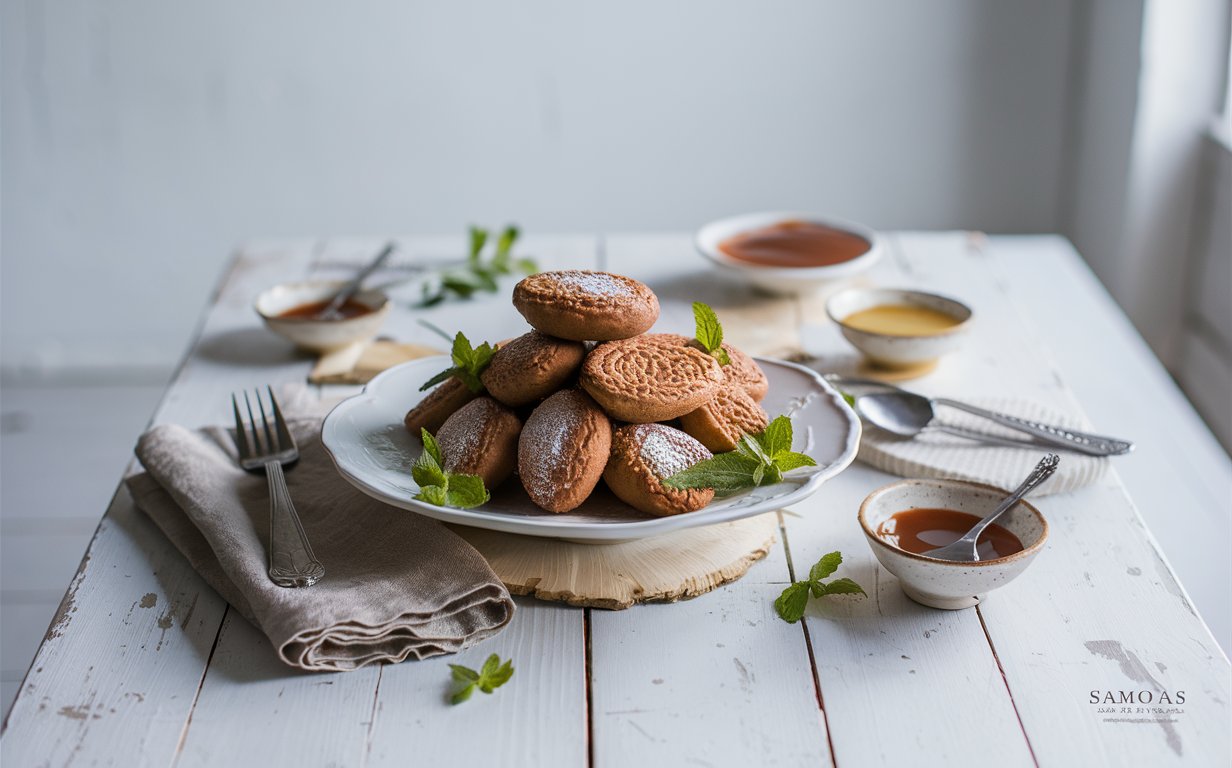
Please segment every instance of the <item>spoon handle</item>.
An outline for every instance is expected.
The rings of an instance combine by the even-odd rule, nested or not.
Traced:
[[[357,274],[355,278],[340,290],[320,314],[329,314],[338,310],[352,296],[357,292],[366,278],[383,264],[396,249],[396,243],[390,241],[374,259]]]
[[[1130,452],[1134,446],[1132,442],[1082,432],[1039,422],[989,410],[958,401],[945,398],[934,398],[934,403],[959,409],[1031,435],[1039,439],[1058,446],[1090,455],[1101,456],[1121,455]]]
[[[1056,471],[1061,458],[1055,454],[1048,454],[1039,462],[1031,473],[1015,491],[1008,496],[988,515],[982,519],[962,537],[962,541],[976,542],[983,531],[1001,515],[1016,504],[1024,497],[1050,477]]]

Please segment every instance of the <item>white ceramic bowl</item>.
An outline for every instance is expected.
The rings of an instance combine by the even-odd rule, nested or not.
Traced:
[[[878,236],[872,229],[862,225],[801,212],[777,211],[741,215],[712,222],[699,229],[695,237],[695,244],[700,253],[722,270],[772,293],[791,295],[811,294],[836,280],[853,276],[868,269],[880,258],[882,249]],[[835,265],[805,268],[760,266],[736,260],[724,253],[718,246],[726,239],[739,233],[786,221],[806,221],[850,232],[868,241],[870,249],[855,258]]]
[[[900,289],[872,289],[854,288],[837,293],[827,301],[826,310],[829,317],[839,326],[845,338],[875,363],[889,368],[905,368],[930,364],[959,347],[969,327],[973,312],[968,306],[954,299],[926,292]],[[959,321],[952,327],[936,333],[920,336],[896,335],[872,332],[851,327],[844,321],[854,313],[885,304],[921,306],[941,312]]]
[[[256,299],[254,307],[270,329],[288,339],[300,347],[315,352],[326,352],[375,337],[379,331],[389,310],[388,296],[377,290],[362,291],[354,296],[354,300],[369,307],[372,312],[345,320],[318,320],[302,318],[283,318],[278,316],[289,310],[309,303],[323,301],[334,296],[347,282],[318,280],[280,284],[264,291]]]
[[[945,609],[961,609],[979,604],[989,592],[1011,581],[1023,572],[1043,547],[1048,534],[1048,523],[1038,509],[1022,500],[996,522],[1013,533],[1025,547],[1022,551],[1005,557],[971,563],[962,563],[935,559],[901,550],[876,535],[877,528],[894,513],[913,508],[945,508],[969,513],[981,517],[993,510],[1009,492],[991,486],[954,480],[910,479],[891,484],[875,491],[866,498],[860,507],[858,519],[870,546],[882,566],[897,577],[905,594],[914,601],[930,607]]]

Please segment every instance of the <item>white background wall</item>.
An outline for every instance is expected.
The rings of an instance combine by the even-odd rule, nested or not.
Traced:
[[[182,351],[200,308],[233,245],[252,236],[455,232],[471,221],[495,224],[511,219],[535,231],[688,229],[716,216],[753,209],[797,206],[864,221],[876,227],[981,228],[990,231],[1037,232],[1058,230],[1071,17],[1070,1],[817,2],[813,0],[581,3],[274,2],[4,1],[2,11],[0,362],[9,374],[126,364],[166,370]]]

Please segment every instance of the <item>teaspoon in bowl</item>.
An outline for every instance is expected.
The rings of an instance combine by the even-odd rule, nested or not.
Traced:
[[[1016,490],[1008,496],[990,513],[973,526],[967,533],[951,544],[924,552],[924,556],[938,559],[962,562],[976,562],[980,560],[977,548],[978,539],[985,529],[1004,513],[1016,504],[1031,491],[1050,477],[1057,469],[1061,458],[1055,454],[1049,454],[1039,462],[1031,473]]]

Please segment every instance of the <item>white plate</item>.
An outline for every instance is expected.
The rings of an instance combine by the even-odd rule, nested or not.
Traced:
[[[860,422],[838,393],[814,372],[799,365],[773,360],[759,359],[771,386],[763,405],[771,416],[790,412],[794,427],[794,450],[803,451],[816,460],[818,467],[793,471],[784,482],[757,488],[715,501],[699,511],[668,517],[652,517],[636,511],[612,495],[602,482],[585,504],[566,514],[552,514],[536,508],[514,477],[494,491],[488,504],[468,510],[434,506],[413,499],[418,491],[409,471],[422,446],[403,426],[403,417],[424,395],[417,390],[424,382],[451,363],[445,356],[414,360],[387,370],[368,383],[363,393],[343,401],[325,419],[321,439],[343,477],[365,493],[385,503],[450,523],[526,535],[592,542],[627,541],[691,527],[725,522],[784,507],[812,495],[825,480],[845,469],[856,455],[860,434]]]

